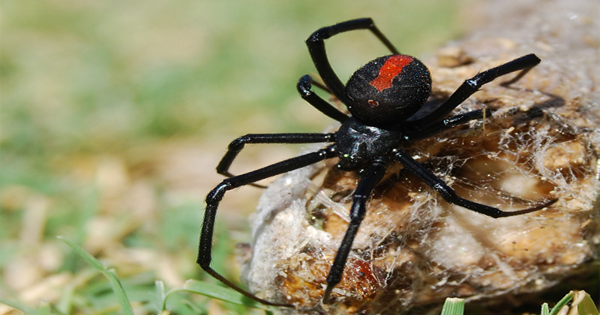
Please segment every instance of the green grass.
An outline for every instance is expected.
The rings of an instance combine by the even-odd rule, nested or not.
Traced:
[[[268,315],[272,314],[270,308],[250,300],[234,290],[205,282],[193,280],[188,280],[183,287],[170,290],[166,290],[163,281],[156,281],[155,297],[148,296],[148,305],[156,306],[155,314],[170,314],[171,312],[185,314],[189,313],[202,314],[210,314],[207,305],[195,303],[179,295],[180,292],[186,292],[220,300],[226,303],[225,306],[233,309],[237,306],[244,314],[253,309],[258,309]],[[106,307],[107,301],[103,303],[105,308],[96,313],[102,314],[114,311],[127,315],[133,315],[134,311],[130,303],[128,295],[114,269],[108,269],[99,261],[76,244],[62,237],[57,237],[64,242],[80,257],[108,280],[112,294],[118,301],[118,305]],[[541,315],[556,315],[574,299],[578,301],[569,307],[576,308],[576,315],[594,315],[598,314],[597,308],[589,295],[583,291],[575,292],[571,291],[550,310],[548,304],[544,303],[541,308]],[[0,303],[4,303],[31,315],[68,314],[70,303],[63,303],[54,307],[47,303],[43,303],[36,309],[0,298]],[[440,315],[463,315],[465,309],[464,300],[457,298],[447,298]],[[70,301],[73,297],[74,288],[70,287],[66,291],[65,298]],[[170,308],[167,303],[168,299],[176,301]],[[133,290],[128,293],[132,294]]]
[[[148,296],[148,305],[155,305],[155,314],[184,313],[209,314],[208,307],[203,303],[198,304],[178,295],[181,291],[223,301],[229,307],[241,306],[244,313],[252,309],[262,310],[266,314],[272,314],[270,308],[250,300],[234,290],[205,282],[194,280],[187,280],[183,287],[167,290],[162,281],[155,281],[155,296]],[[73,242],[59,236],[62,241],[66,244],[82,259],[107,279],[111,290],[111,294],[117,301],[116,305],[112,305],[105,300],[102,304],[106,307],[100,310],[99,314],[115,311],[127,315],[133,315],[134,312],[128,296],[136,293],[132,290],[128,293],[125,289],[115,270],[108,268],[102,263]],[[574,299],[578,300],[569,307],[577,309],[576,315],[595,315],[599,313],[593,301],[588,294],[583,291],[571,291],[550,310],[548,304],[544,303],[541,308],[541,315],[556,315]],[[67,314],[71,303],[62,303],[54,307],[47,303],[43,303],[36,309],[0,298],[0,302],[22,311],[27,314],[34,315]],[[464,300],[459,298],[447,298],[440,315],[463,315],[465,310]],[[65,291],[65,299],[70,300],[74,297],[74,287],[68,287]],[[167,303],[168,299],[177,301],[170,308]]]

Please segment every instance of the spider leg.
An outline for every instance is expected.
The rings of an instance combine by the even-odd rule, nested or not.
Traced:
[[[506,212],[499,209],[471,201],[458,196],[455,191],[433,173],[416,161],[401,148],[396,148],[394,154],[394,159],[399,162],[410,172],[416,176],[426,184],[437,191],[447,202],[458,205],[473,211],[495,218],[514,216],[540,210],[556,202],[559,199],[553,199],[540,205],[529,208],[516,211]]]
[[[462,125],[470,121],[479,119],[483,119],[492,115],[492,113],[489,109],[485,108],[484,110],[477,110],[458,115],[452,116],[441,121],[437,122],[425,127],[426,128],[413,131],[409,130],[404,132],[404,136],[405,140],[409,142],[424,139],[447,130],[457,126]]]
[[[371,195],[373,190],[385,174],[389,162],[387,158],[380,158],[373,161],[362,178],[353,195],[353,203],[350,212],[350,223],[336,255],[334,261],[327,278],[327,287],[324,293],[323,303],[329,303],[331,293],[333,289],[341,280],[346,262],[355,237],[366,212],[366,202]]]
[[[349,118],[349,116],[343,113],[326,101],[312,91],[312,85],[314,82],[313,78],[309,75],[304,75],[306,76],[301,77],[297,85],[298,92],[300,93],[301,97],[318,110],[327,116],[337,121],[342,122]]]
[[[346,103],[347,98],[344,91],[344,86],[332,68],[327,58],[324,41],[329,38],[343,32],[364,29],[369,29],[393,54],[399,54],[398,50],[390,42],[378,29],[371,18],[364,18],[347,21],[323,28],[316,31],[308,38],[306,42],[313,61],[318,72],[325,83],[331,90],[334,95],[344,103]]]
[[[212,256],[212,243],[214,232],[214,225],[218,206],[226,191],[249,184],[270,177],[304,167],[329,158],[336,156],[337,152],[334,146],[330,146],[316,152],[310,153],[276,163],[248,173],[225,179],[208,194],[206,198],[206,208],[200,238],[197,262],[205,271],[228,286],[249,298],[258,302],[269,305],[278,306],[293,307],[292,305],[280,303],[273,303],[259,298],[239,287],[228,280],[210,267]]]
[[[509,87],[514,83],[518,81],[532,69],[534,67],[532,67],[524,69],[520,72],[513,78],[507,81],[501,83],[500,85],[504,87]]]
[[[228,150],[219,163],[216,169],[219,174],[229,177],[235,176],[229,172],[230,166],[247,143],[256,144],[276,143],[281,144],[319,143],[322,142],[335,142],[335,134],[333,133],[324,134],[320,133],[284,133],[282,134],[248,134],[240,137],[232,141],[228,146]]]
[[[311,76],[311,84],[314,86],[319,88],[327,93],[332,94],[331,90],[325,85],[317,80],[314,80]]]
[[[502,85],[510,85],[520,78],[532,68],[542,61],[534,54],[529,54],[496,67],[480,73],[467,80],[441,105],[431,113],[419,119],[410,122],[411,125],[416,126],[428,125],[443,118],[464,101],[478,90],[485,84],[490,82],[501,76],[517,71],[522,71],[515,78]]]

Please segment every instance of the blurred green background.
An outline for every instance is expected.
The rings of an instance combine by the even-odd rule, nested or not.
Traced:
[[[7,0],[1,1],[0,94],[0,210],[0,298],[36,308],[43,299],[65,314],[112,313],[117,304],[106,283],[55,237],[61,234],[116,269],[139,313],[152,312],[151,295],[156,278],[174,288],[189,278],[209,280],[194,263],[204,195],[222,179],[213,171],[229,141],[243,134],[310,131],[318,133],[333,122],[299,98],[294,87],[299,77],[315,71],[303,41],[317,28],[353,18],[370,16],[402,53],[421,56],[457,36],[468,26],[459,12],[465,0],[381,1],[245,1],[237,0],[161,1],[37,1]],[[236,242],[247,240],[247,218],[256,205],[260,190],[249,186],[227,195],[220,210],[215,258],[219,270],[232,279],[238,279],[234,255]],[[328,40],[329,54],[342,81],[365,62],[388,52],[367,32],[353,32]],[[296,154],[301,147],[278,145],[249,148],[232,169],[237,174]],[[189,297],[213,315],[225,305],[200,297]],[[0,314],[9,309],[0,305]],[[246,310],[227,309],[234,313]]]

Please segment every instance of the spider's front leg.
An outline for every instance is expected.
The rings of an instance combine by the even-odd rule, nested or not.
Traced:
[[[314,143],[331,142],[335,142],[335,134],[333,133],[324,134],[320,133],[284,133],[282,134],[247,134],[232,141],[228,146],[228,150],[219,163],[217,167],[217,173],[230,177],[235,176],[229,172],[230,166],[246,144],[265,144],[269,143],[288,144]]]
[[[305,75],[299,79],[299,81],[297,84],[297,89],[301,96],[301,97],[318,110],[327,116],[331,118],[340,122],[343,122],[349,118],[349,116],[343,113],[326,101],[312,91],[312,85],[315,83],[313,79],[310,75]],[[332,92],[325,87],[320,87],[327,90],[330,94]]]
[[[210,265],[212,258],[212,244],[216,215],[219,204],[227,191],[239,187],[250,184],[263,179],[301,168],[332,157],[336,156],[337,152],[334,146],[331,146],[316,152],[306,154],[264,167],[254,171],[233,177],[224,180],[207,195],[206,200],[206,208],[200,238],[197,262],[205,271],[228,286],[246,296],[258,302],[269,305],[277,306],[294,307],[291,305],[280,303],[273,303],[259,298],[239,287],[231,282],[211,268]]]
[[[467,209],[495,218],[506,217],[524,214],[539,210],[549,206],[556,202],[559,199],[553,199],[549,201],[530,208],[509,212],[503,211],[497,208],[474,202],[458,196],[454,190],[429,170],[416,161],[401,148],[395,149],[394,159],[399,162],[410,172],[416,176],[427,185],[436,190],[447,202],[458,205]]]
[[[323,303],[328,304],[330,301],[330,295],[335,286],[341,281],[348,256],[352,247],[352,243],[363,220],[366,212],[366,203],[371,194],[376,186],[385,174],[389,162],[387,158],[383,157],[373,161],[363,176],[353,195],[353,203],[350,212],[350,222],[340,246],[336,254],[334,261],[327,278],[327,286],[323,298]]]
[[[336,97],[344,103],[347,104],[347,97],[344,90],[344,86],[333,70],[327,58],[324,41],[340,33],[356,30],[364,29],[368,29],[394,54],[399,54],[398,50],[392,44],[378,29],[371,18],[362,18],[348,21],[322,28],[314,32],[306,41],[311,56],[319,74],[327,86]]]

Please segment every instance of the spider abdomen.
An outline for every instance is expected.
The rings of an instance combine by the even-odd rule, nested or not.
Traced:
[[[406,55],[394,54],[378,58],[368,63],[356,71],[349,80],[346,86],[346,92],[348,100],[347,106],[352,116],[357,118],[368,124],[380,126],[390,126],[406,120],[420,109],[427,100],[431,92],[431,79],[430,74],[426,66],[416,58]]]

